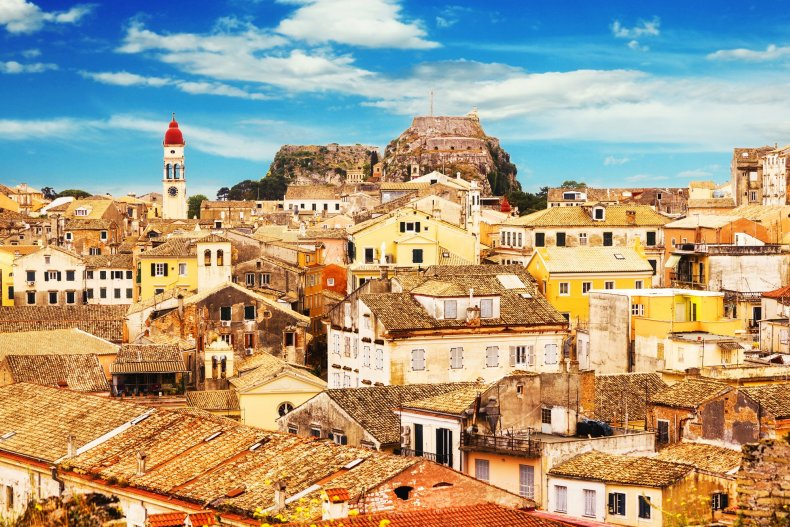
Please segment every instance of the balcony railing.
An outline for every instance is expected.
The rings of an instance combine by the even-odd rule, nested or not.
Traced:
[[[442,454],[438,454],[422,451],[416,451],[412,449],[401,447],[400,450],[400,455],[407,457],[421,457],[430,461],[449,466],[452,462],[452,456],[450,453]]]
[[[464,433],[462,437],[462,449],[469,450],[473,449],[497,453],[516,455],[524,457],[537,458],[541,456],[542,442],[538,439],[529,436],[506,436],[492,435],[468,433]]]

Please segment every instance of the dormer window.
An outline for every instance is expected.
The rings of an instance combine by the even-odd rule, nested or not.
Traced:
[[[457,300],[444,300],[444,319],[457,319]]]
[[[595,207],[593,210],[593,219],[596,221],[604,221],[605,219],[605,208],[603,207]]]
[[[481,313],[480,317],[484,319],[489,318],[493,318],[493,299],[481,299],[480,304]]]
[[[87,216],[89,213],[89,209],[84,207],[80,207],[75,210],[75,216]]]

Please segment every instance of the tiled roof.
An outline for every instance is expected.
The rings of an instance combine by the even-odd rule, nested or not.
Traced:
[[[191,257],[196,256],[196,247],[194,238],[174,237],[164,243],[156,247],[141,253],[137,256],[141,258],[182,257]]]
[[[586,194],[587,200],[594,201],[609,201],[618,202],[632,199],[642,194],[659,192],[682,195],[688,195],[688,188],[682,188],[594,188],[588,187],[582,188],[578,188],[556,187],[558,188],[549,188],[547,195],[548,201],[577,201],[564,199],[563,194],[567,192],[578,192]]]
[[[552,273],[597,272],[652,272],[652,268],[646,258],[630,247],[593,247],[587,246],[585,247],[564,247],[542,248],[538,250],[548,271]]]
[[[668,486],[682,478],[693,469],[690,465],[668,462],[653,458],[609,454],[596,451],[590,451],[576,456],[556,466],[549,471],[549,475],[627,485],[662,488]]]
[[[398,385],[326,390],[326,394],[341,408],[363,428],[372,435],[382,444],[398,443],[400,437],[400,420],[393,410],[407,401],[438,395],[456,390],[465,385],[471,385],[475,383],[437,383],[431,384]]]
[[[167,289],[161,293],[153,296],[147,299],[130,305],[128,309],[128,314],[134,314],[150,308],[155,308],[160,304],[168,300],[176,299],[180,294],[184,299],[197,293],[192,291],[188,291],[176,288],[171,289]]]
[[[656,373],[625,373],[621,374],[611,374],[595,375],[595,418],[606,422],[623,421],[627,412],[629,420],[637,420],[644,419],[646,411],[646,404],[655,393],[667,387],[660,374]]]
[[[444,393],[406,402],[402,406],[405,410],[412,409],[425,410],[439,413],[457,415],[461,414],[474,404],[475,399],[489,387],[485,385],[473,383],[469,384],[458,389]]]
[[[122,254],[104,255],[93,255],[83,256],[83,259],[88,269],[100,268],[117,269],[133,269],[133,255],[121,253]]]
[[[230,384],[238,391],[244,391],[259,386],[280,373],[289,373],[297,376],[309,382],[322,384],[326,384],[324,381],[310,373],[307,368],[297,366],[289,363],[264,351],[257,351],[252,358],[247,360],[238,366],[239,376],[229,379]]]
[[[464,296],[468,294],[468,290],[464,289],[463,285],[450,281],[428,280],[411,290],[411,293],[415,294],[438,297],[453,297]]]
[[[224,242],[226,243],[230,243],[230,240],[224,237],[217,234],[212,233],[205,236],[196,238],[196,243],[220,243]]]
[[[348,232],[343,228],[330,228],[326,229],[307,229],[304,236],[299,235],[299,238],[304,239],[344,239],[344,240],[348,238]]]
[[[313,521],[309,522],[310,526],[321,527],[381,527],[385,525],[389,527],[453,527],[457,526],[472,527],[569,527],[570,524],[539,517],[529,512],[504,507],[491,503],[484,504],[436,508],[429,508],[403,512],[390,512],[370,514],[362,514],[336,520]],[[286,523],[281,527],[294,527],[306,525],[303,523]]]
[[[630,227],[662,226],[669,222],[669,219],[646,205],[630,204],[632,205],[610,205],[606,206],[605,220],[601,221],[594,221],[586,207],[554,207],[538,211],[521,217],[508,219],[504,224],[509,225],[518,225],[528,227],[611,227],[615,226]],[[633,222],[628,218],[627,211],[635,211]]]
[[[762,298],[768,298],[780,300],[790,300],[790,285],[787,285],[774,290],[762,293]]]
[[[380,186],[380,191],[414,191],[425,188],[429,187],[431,183],[425,182],[426,183],[404,182],[383,182]]]
[[[90,304],[88,305],[58,306],[26,306],[0,307],[0,333],[28,331],[35,331],[76,328],[106,340],[120,342],[124,340],[125,318],[128,305],[108,305]]]
[[[656,458],[660,460],[691,465],[700,470],[716,474],[733,474],[740,467],[742,459],[741,451],[701,443],[681,442],[666,447],[660,450]]]
[[[718,208],[735,209],[735,201],[731,198],[711,198],[709,199],[690,199],[686,202],[689,209],[694,208]]]
[[[439,264],[447,266],[456,266],[469,265],[473,263],[453,252],[446,248],[440,247],[439,250]]]
[[[694,409],[707,400],[727,391],[731,389],[727,384],[717,381],[701,378],[690,378],[679,382],[656,393],[651,399],[651,404],[681,408]]]
[[[144,373],[176,373],[188,371],[184,365],[182,353],[177,345],[158,345],[124,344],[110,367],[110,373],[115,374]]]
[[[11,333],[0,333],[0,356],[9,355],[36,355],[53,354],[57,355],[78,354],[115,355],[118,351],[118,345],[80,330],[72,328],[68,329],[17,332]]]
[[[26,383],[17,383],[0,388],[0,399],[3,403],[0,407],[0,437],[13,433],[10,437],[0,440],[0,447],[5,451],[42,459],[51,462],[67,454],[68,435],[72,435],[74,448],[79,448],[110,431],[146,412],[146,408],[133,404],[81,393]]]
[[[118,225],[113,221],[108,219],[98,218],[85,218],[73,217],[71,218],[67,218],[65,224],[65,230],[108,230]]]
[[[189,305],[201,302],[214,294],[227,288],[236,290],[266,305],[268,309],[272,309],[280,311],[298,322],[309,323],[309,317],[295,311],[263,295],[257,293],[238,284],[231,282],[226,282],[215,287],[188,297],[184,301],[185,305]]]
[[[775,418],[782,419],[790,418],[790,383],[781,383],[747,387],[741,389],[756,401]]]
[[[238,396],[236,390],[208,390],[204,391],[190,391],[186,392],[186,399],[187,405],[208,411],[212,410],[217,411],[236,411],[240,410]]]
[[[334,200],[339,199],[340,188],[332,185],[289,185],[284,196],[284,200],[297,200],[301,199],[320,200]]]
[[[69,389],[84,392],[103,392],[110,390],[102,367],[95,354],[53,355],[38,354],[34,355],[14,355],[8,354],[5,359],[14,382],[22,382]]]
[[[146,527],[182,527],[186,524],[187,516],[192,527],[202,527],[217,524],[216,512],[210,511],[201,511],[187,514],[183,512],[151,514],[146,517]]]

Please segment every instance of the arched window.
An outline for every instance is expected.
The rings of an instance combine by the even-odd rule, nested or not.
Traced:
[[[166,179],[168,179],[168,180],[172,179],[172,165],[168,164],[166,166]]]
[[[207,249],[204,252],[204,266],[211,266],[211,250]]]
[[[224,254],[223,250],[219,249],[218,251],[217,249],[217,266],[223,266],[224,264]]]
[[[181,179],[181,168],[182,168],[180,164],[175,164],[174,169],[174,179]]]

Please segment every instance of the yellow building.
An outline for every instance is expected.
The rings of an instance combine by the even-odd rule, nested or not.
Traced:
[[[744,348],[739,342],[745,334],[743,321],[725,316],[724,293],[683,289],[650,289],[596,290],[589,293],[590,324],[577,335],[577,355],[581,367],[594,369],[599,373],[622,373],[630,371],[661,371],[667,381],[666,372],[682,372],[689,368],[698,368],[723,365],[732,366],[742,363],[744,359]]]
[[[640,246],[635,248],[619,247],[606,247],[540,248],[534,252],[527,265],[528,272],[537,280],[540,290],[549,302],[575,326],[588,320],[589,314],[588,292],[594,289],[639,289],[651,287],[651,281],[653,270]]]
[[[424,212],[414,208],[403,207],[385,215],[358,224],[349,230],[352,240],[350,244],[350,275],[349,288],[353,290],[369,279],[380,277],[382,270],[393,270],[399,268],[424,268],[434,265],[467,265],[479,263],[480,242],[479,237],[479,222],[470,222],[470,227],[466,229],[439,219],[436,215]]]
[[[9,306],[14,306],[14,289],[13,264],[16,257],[33,253],[41,249],[39,245],[15,245],[13,246],[0,246],[0,292],[2,295],[2,300],[0,304],[4,307]]]
[[[259,352],[239,366],[239,376],[230,379],[231,387],[237,391],[242,423],[270,430],[278,430],[277,419],[327,388],[327,383],[314,375],[306,368],[289,363],[266,352]]]

